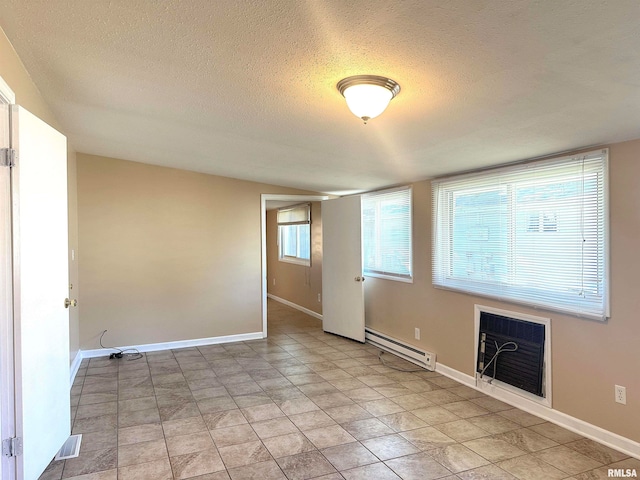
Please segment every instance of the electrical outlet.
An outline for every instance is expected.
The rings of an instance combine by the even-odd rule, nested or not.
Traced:
[[[319,292],[317,295],[317,300],[320,304],[321,302],[321,295]]]
[[[626,387],[617,385],[615,385],[615,400],[616,402],[621,404],[626,405]]]
[[[415,328],[415,330],[414,335],[416,340],[420,340],[420,334],[421,336],[420,330],[419,328]]]

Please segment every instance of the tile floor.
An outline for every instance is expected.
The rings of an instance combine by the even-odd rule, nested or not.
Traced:
[[[607,468],[640,468],[640,460],[634,459],[486,396],[434,372],[405,373],[381,365],[375,348],[323,333],[319,321],[280,304],[269,301],[269,339],[263,340],[149,353],[138,361],[99,359],[84,360],[71,392],[73,432],[84,434],[79,458],[50,463],[41,480],[153,480],[196,479],[202,480],[285,479],[359,480],[498,479],[607,479]],[[388,361],[399,366],[414,367],[387,354]]]

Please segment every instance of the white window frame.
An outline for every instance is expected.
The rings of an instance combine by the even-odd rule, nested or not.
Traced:
[[[364,257],[365,253],[363,236],[363,245],[362,251],[363,257],[363,273],[365,277],[371,277],[407,283],[413,283],[413,195],[412,186],[403,186],[367,193],[362,195],[362,203],[363,207],[367,197],[375,197],[402,191],[407,191],[409,196],[409,233],[408,237],[409,241],[409,269],[410,273],[408,275],[390,272],[379,271],[368,269]],[[363,234],[364,236],[364,224],[363,226]],[[381,250],[379,247],[377,250]]]
[[[311,266],[311,258],[307,259],[300,256],[300,248],[302,243],[301,238],[301,231],[300,227],[307,225],[309,226],[309,236],[306,240],[309,244],[309,257],[311,257],[311,228],[310,224],[302,224],[300,225],[278,225],[278,232],[279,261],[289,263],[307,266]],[[295,227],[296,231],[296,256],[285,255],[285,239],[284,230],[289,227]]]
[[[278,255],[279,261],[294,264],[306,266],[310,266],[312,253],[311,246],[311,203],[305,203],[279,209],[277,217],[278,225]],[[296,242],[296,255],[286,255],[286,240],[285,231],[290,228],[295,228]],[[301,247],[305,242],[308,246],[309,258],[301,257]],[[302,238],[301,226],[308,226],[308,238]]]
[[[586,153],[509,165],[503,167],[438,179],[432,181],[433,197],[433,285],[437,288],[442,288],[564,313],[569,315],[603,321],[609,317],[610,284],[609,279],[608,149],[603,149]],[[560,167],[582,161],[598,161],[602,160],[601,197],[597,197],[598,204],[602,206],[602,216],[598,217],[599,235],[597,244],[602,266],[597,277],[598,295],[585,294],[584,301],[577,302],[576,295],[561,290],[543,289],[539,284],[535,287],[526,287],[512,282],[513,267],[518,265],[511,250],[515,244],[515,211],[508,201],[504,218],[507,232],[503,244],[507,265],[512,265],[497,279],[462,278],[453,274],[453,208],[451,195],[455,195],[456,191],[463,192],[478,188],[479,193],[500,189],[505,191],[507,196],[515,195],[508,180],[502,183],[501,177],[547,167]],[[539,294],[535,293],[527,292],[527,288],[536,288]],[[476,235],[483,235],[480,229]]]

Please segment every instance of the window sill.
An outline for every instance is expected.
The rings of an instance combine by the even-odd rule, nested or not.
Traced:
[[[293,257],[283,257],[278,259],[280,262],[293,264],[310,267],[310,262],[309,260],[301,259]]]
[[[413,282],[413,277],[403,277],[383,274],[371,272],[365,272],[364,275],[366,277],[378,278],[412,284]]]

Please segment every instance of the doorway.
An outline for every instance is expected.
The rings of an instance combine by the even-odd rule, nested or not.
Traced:
[[[309,202],[319,202],[323,200],[327,200],[329,196],[315,195],[291,195],[269,194],[261,194],[261,245],[262,253],[261,257],[262,261],[262,310],[263,338],[267,338],[268,322],[268,311],[267,307],[268,289],[268,282],[274,280],[267,277],[268,240],[267,233],[267,210],[281,208],[287,206]],[[314,222],[312,217],[311,222]]]

